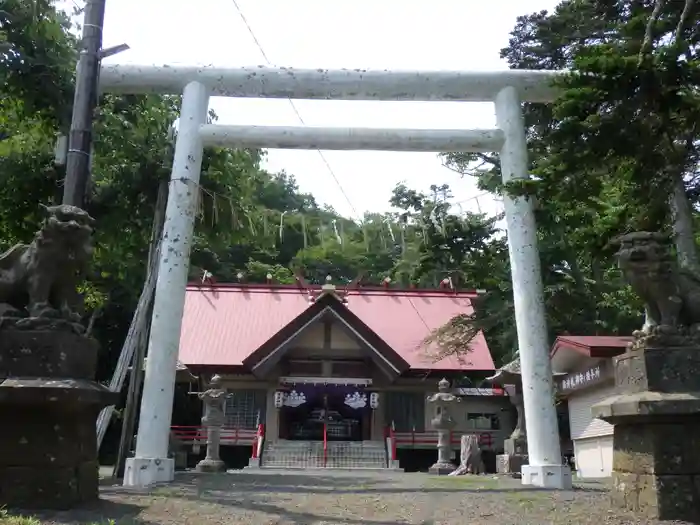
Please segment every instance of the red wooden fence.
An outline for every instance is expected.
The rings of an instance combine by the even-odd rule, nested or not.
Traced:
[[[221,445],[252,445],[255,439],[258,430],[252,429],[243,429],[235,427],[228,427],[224,426],[221,432]],[[184,444],[197,444],[204,445],[206,442],[206,428],[201,426],[172,426],[171,431],[174,437]]]
[[[391,441],[395,441],[398,448],[426,448],[430,446],[437,446],[437,431],[419,432],[392,432],[394,437]],[[461,436],[464,434],[477,434],[479,437],[479,441],[482,447],[490,449],[495,446],[494,431],[476,430],[471,430],[462,432],[452,432],[450,441],[453,446],[459,447],[461,443]]]

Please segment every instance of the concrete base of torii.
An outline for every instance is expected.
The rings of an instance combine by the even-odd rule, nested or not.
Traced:
[[[521,477],[522,484],[532,486],[549,489],[568,490],[572,489],[572,474],[570,468],[564,465],[537,466],[535,465],[523,465],[521,471],[522,479]]]
[[[123,482],[123,486],[134,487],[147,487],[162,483],[168,483],[174,481],[175,465],[175,461],[171,458],[143,458],[135,457],[126,459],[125,470]]]

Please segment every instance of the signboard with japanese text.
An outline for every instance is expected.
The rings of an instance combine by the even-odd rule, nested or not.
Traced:
[[[506,395],[503,388],[455,388],[455,394],[461,396],[502,396]]]
[[[609,360],[604,360],[589,368],[582,371],[570,373],[556,380],[558,391],[563,394],[567,394],[576,391],[585,389],[612,378],[613,376],[613,369],[612,364]]]

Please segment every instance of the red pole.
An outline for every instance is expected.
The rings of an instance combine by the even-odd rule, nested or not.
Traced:
[[[262,430],[262,424],[259,424],[257,430],[255,437],[254,436],[252,455],[252,459],[257,459],[258,457],[258,444]]]
[[[259,431],[260,435],[258,439],[258,444],[260,448],[265,438],[265,424],[263,423],[261,423],[259,428],[261,429]]]
[[[323,463],[324,469],[327,465],[327,423],[328,422],[324,421],[323,433],[324,443],[324,448],[323,446],[324,452],[324,459]]]
[[[264,438],[265,431],[263,422],[258,425],[258,434],[256,442],[256,444],[259,450],[261,443]],[[259,452],[257,455],[258,455],[259,458]]]

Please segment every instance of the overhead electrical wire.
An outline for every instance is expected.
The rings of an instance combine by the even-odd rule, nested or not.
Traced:
[[[335,172],[323,153],[320,149],[316,150],[329,173],[334,180],[340,191],[356,218],[362,219],[339,180]],[[240,17],[247,29],[260,53],[269,66],[272,66],[272,62],[268,57],[256,35],[237,1],[238,0],[232,0],[235,7]],[[292,99],[287,99],[302,126],[306,126],[305,122]]]

